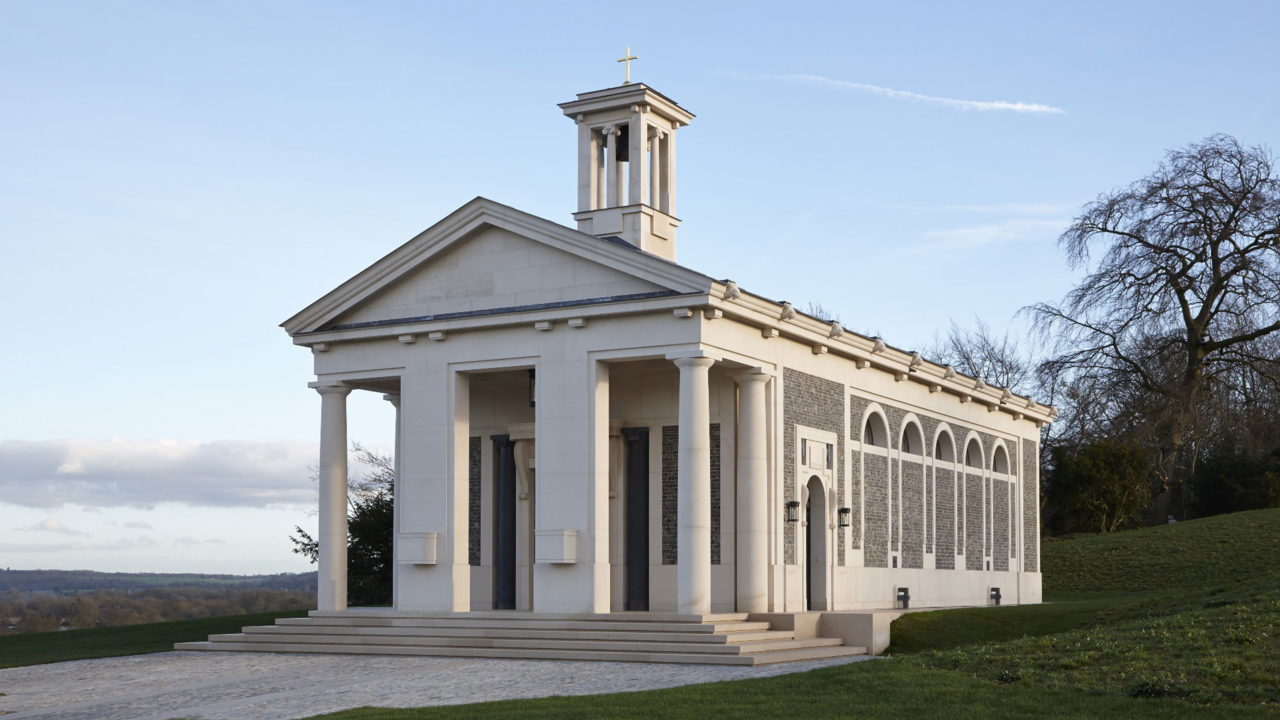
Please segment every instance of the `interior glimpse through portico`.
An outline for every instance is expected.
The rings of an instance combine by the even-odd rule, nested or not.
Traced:
[[[527,367],[470,373],[469,481],[466,502],[468,556],[471,578],[471,610],[532,610],[532,517],[536,503],[533,474],[536,461],[535,440],[535,408],[531,407],[530,374]]]

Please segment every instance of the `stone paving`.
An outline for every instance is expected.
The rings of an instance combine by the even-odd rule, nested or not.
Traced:
[[[782,674],[864,660],[865,656],[757,667],[698,666],[667,664],[293,654],[201,652],[167,652],[154,654],[76,661],[0,670],[0,715],[6,720],[33,718],[68,720],[168,720],[174,718],[284,720],[363,706],[406,707],[457,704],[494,700],[623,692]]]

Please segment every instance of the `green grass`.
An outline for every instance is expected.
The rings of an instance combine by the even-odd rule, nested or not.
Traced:
[[[1061,539],[1045,538],[1042,550],[1045,594],[1057,592],[1111,592],[1192,589],[1196,592],[1251,582],[1260,576],[1273,575],[1280,571],[1280,509],[1243,512],[1107,535],[1077,536]]]
[[[0,636],[0,668],[84,659],[152,653],[172,650],[175,642],[206,640],[210,634],[239,632],[243,626],[269,624],[279,617],[298,617],[306,614],[306,610],[299,610],[115,627]]]
[[[950,671],[926,668],[901,659],[858,663],[796,674],[742,681],[712,683],[645,692],[495,702],[433,708],[396,709],[364,708],[319,716],[310,720],[456,720],[479,717],[486,720],[574,718],[768,718],[858,718],[892,720],[945,717],[949,720],[1000,720],[1020,718],[1074,719],[1108,717],[1159,720],[1276,718],[1274,709],[1236,705],[1205,708],[1169,698],[1137,701],[1125,697],[1103,696],[1018,683],[1001,684]]]
[[[907,656],[924,667],[957,671],[976,678],[1111,695],[1172,697],[1202,705],[1232,703],[1280,706],[1280,510],[1254,511],[1109,535],[1083,536],[1045,541],[1043,552],[1047,605],[907,614],[893,625],[891,653]]]

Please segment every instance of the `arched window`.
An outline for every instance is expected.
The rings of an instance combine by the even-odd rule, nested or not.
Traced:
[[[1003,447],[997,447],[994,453],[993,462],[993,471],[997,473],[1008,474],[1009,470],[1009,464],[1007,455]]]
[[[919,425],[913,422],[909,422],[905,427],[902,440],[902,452],[911,454],[920,455],[924,452],[923,436],[921,431]]]
[[[954,442],[949,433],[944,431],[938,435],[935,444],[934,455],[936,459],[949,462],[954,461],[955,456],[954,449]]]
[[[864,427],[863,442],[866,445],[870,445],[884,447],[888,447],[888,429],[882,416],[873,412],[868,418]]]
[[[983,469],[983,454],[981,446],[977,439],[973,439],[967,446],[965,456],[965,465],[972,468]]]

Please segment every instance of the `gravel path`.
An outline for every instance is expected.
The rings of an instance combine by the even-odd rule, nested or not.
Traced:
[[[285,720],[362,706],[405,707],[457,704],[491,700],[622,692],[790,673],[862,660],[867,656],[758,667],[695,666],[664,664],[595,662],[214,652],[167,652],[155,654],[76,661],[0,670],[0,714],[7,720],[34,718],[66,720],[166,720],[173,718]]]

